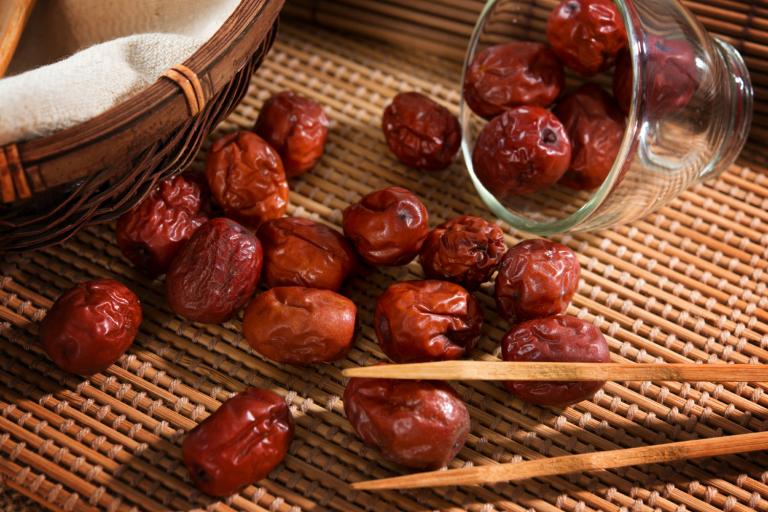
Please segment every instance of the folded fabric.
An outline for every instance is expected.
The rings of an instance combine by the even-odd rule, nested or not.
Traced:
[[[83,31],[70,39],[74,47],[137,28],[161,29],[166,27],[174,32],[155,31],[113,38],[78,51],[62,60],[38,67],[0,80],[0,145],[48,135],[91,119],[139,92],[159,78],[166,69],[184,61],[215,33],[237,4],[238,0],[164,0],[112,0],[99,5],[108,11],[110,7],[116,12],[99,12],[93,16],[112,20],[112,26],[100,26],[97,19],[89,18],[79,23]],[[31,61],[46,62],[39,45],[29,46],[34,51],[26,51],[25,57],[32,54]],[[128,6],[148,19],[130,20],[124,11]],[[71,12],[84,16],[91,16],[79,0]],[[194,17],[196,5],[206,18],[202,21]],[[27,29],[39,39],[40,26]],[[155,13],[153,18],[146,17],[147,10]],[[70,27],[78,25],[69,19]],[[51,47],[49,54],[58,50]],[[52,41],[60,35],[51,35]],[[179,8],[184,4],[188,9]]]

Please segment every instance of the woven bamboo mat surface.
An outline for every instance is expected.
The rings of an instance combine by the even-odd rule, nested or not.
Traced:
[[[6,487],[23,491],[54,510],[199,509],[257,511],[377,510],[572,511],[614,510],[661,511],[768,510],[768,456],[758,454],[605,471],[485,487],[374,493],[351,492],[345,483],[402,472],[359,441],[343,415],[340,369],[383,360],[374,338],[371,319],[375,299],[391,281],[421,276],[419,265],[379,271],[352,281],[344,291],[359,305],[361,330],[355,349],[340,363],[305,369],[276,365],[251,352],[241,337],[239,320],[220,325],[192,324],[172,315],[164,303],[162,282],[144,279],[120,257],[110,224],[85,229],[64,245],[3,260],[0,275],[0,398],[0,469]],[[569,312],[595,323],[607,335],[615,361],[697,361],[768,362],[768,317],[765,294],[768,277],[768,178],[761,171],[734,165],[722,178],[686,193],[667,208],[635,224],[602,232],[560,237],[580,254],[584,280]],[[432,225],[459,214],[489,215],[474,194],[459,162],[442,174],[419,173],[400,166],[388,153],[379,128],[381,109],[399,91],[420,90],[456,111],[459,70],[454,62],[286,22],[273,52],[253,79],[252,91],[216,134],[252,126],[262,102],[272,93],[290,88],[324,103],[333,122],[327,152],[318,169],[292,182],[290,215],[306,216],[339,226],[342,208],[369,191],[388,185],[408,186],[426,202]],[[456,384],[470,409],[474,425],[468,443],[451,466],[504,462],[762,430],[768,426],[768,399],[764,385],[641,383],[610,383],[591,400],[563,410],[526,406],[492,383]],[[296,418],[297,436],[284,463],[267,479],[220,503],[202,496],[189,485],[179,455],[183,434],[245,385],[269,386],[287,399]],[[114,367],[87,380],[58,371],[36,347],[36,322],[62,290],[81,280],[109,276],[127,283],[141,297],[146,317],[134,346]],[[489,288],[477,294],[488,319],[475,359],[496,359],[505,324],[496,316]],[[509,232],[510,245],[522,235]]]

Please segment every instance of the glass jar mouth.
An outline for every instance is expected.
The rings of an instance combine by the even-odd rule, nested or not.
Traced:
[[[461,78],[460,116],[462,133],[461,149],[465,165],[475,188],[486,206],[499,218],[515,229],[536,235],[545,236],[578,230],[594,214],[607,198],[610,192],[619,181],[629,163],[628,158],[633,150],[639,129],[638,122],[638,102],[643,100],[639,92],[641,82],[639,61],[640,49],[630,3],[623,0],[614,0],[623,20],[627,33],[632,73],[632,97],[626,125],[617,155],[610,170],[602,184],[592,192],[591,197],[575,211],[560,219],[545,221],[536,221],[510,211],[485,187],[475,173],[472,158],[470,127],[468,120],[473,113],[466,102],[464,93],[465,75],[476,53],[488,17],[492,12],[497,0],[488,0],[485,5],[472,32],[465,56]]]

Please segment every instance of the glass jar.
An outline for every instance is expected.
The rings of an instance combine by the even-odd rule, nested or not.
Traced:
[[[742,58],[732,46],[709,35],[695,18],[680,2],[673,0],[615,0],[627,31],[632,74],[631,101],[621,146],[609,174],[599,187],[590,191],[577,191],[557,185],[533,194],[503,198],[494,196],[477,178],[472,162],[472,152],[478,134],[486,121],[473,113],[464,100],[463,89],[460,110],[462,130],[462,150],[467,169],[480,196],[493,213],[516,229],[539,235],[599,229],[641,218],[664,205],[692,185],[716,176],[733,163],[745,143],[751,125],[753,96],[749,75]],[[555,0],[492,0],[487,2],[471,37],[464,64],[464,74],[477,53],[488,46],[515,40],[546,42],[546,28],[548,15],[559,2]],[[684,53],[684,58],[677,58],[693,81],[689,84],[678,84],[671,100],[659,91],[660,59],[668,59],[670,51]],[[612,89],[612,69],[589,79],[608,91]],[[587,80],[566,68],[566,89],[570,90]]]

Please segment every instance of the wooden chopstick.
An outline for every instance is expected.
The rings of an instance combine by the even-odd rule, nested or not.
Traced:
[[[352,488],[359,490],[377,490],[431,487],[455,485],[478,485],[579,472],[624,467],[643,464],[671,462],[681,460],[757,451],[768,449],[768,432],[753,433],[669,443],[658,445],[546,458],[516,463],[495,464],[448,470],[424,472],[389,478],[352,483]]]
[[[4,74],[12,59],[26,24],[34,6],[35,0],[4,0],[0,5],[0,79]]]
[[[592,363],[470,361],[457,360],[422,363],[378,365],[346,369],[342,372],[344,376],[353,377],[408,379],[467,380],[564,381],[590,381],[599,380],[616,381],[743,382],[757,382],[768,381],[768,364],[694,364]]]

